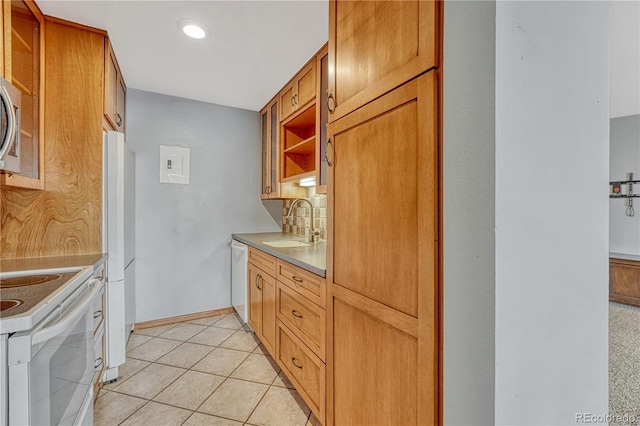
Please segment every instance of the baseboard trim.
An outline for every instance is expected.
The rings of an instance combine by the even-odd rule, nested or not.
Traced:
[[[204,318],[216,315],[226,314],[231,313],[236,311],[232,307],[218,309],[191,314],[182,315],[178,316],[160,319],[136,323],[134,327],[136,330],[171,324],[192,320]]]

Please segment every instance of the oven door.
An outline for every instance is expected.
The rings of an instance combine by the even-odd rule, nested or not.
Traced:
[[[91,423],[92,419],[82,419],[84,413],[92,413],[89,406],[92,402],[93,391],[92,386],[94,372],[93,327],[92,302],[100,289],[99,280],[90,279],[83,284],[48,316],[31,331],[13,334],[8,340],[9,378],[9,425],[72,425],[86,422]]]

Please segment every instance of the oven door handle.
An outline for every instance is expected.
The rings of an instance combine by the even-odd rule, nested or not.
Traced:
[[[88,306],[93,300],[100,290],[100,285],[96,285],[101,282],[98,278],[94,278],[90,280],[88,287],[94,287],[86,297],[80,302],[66,315],[50,326],[44,328],[34,334],[31,340],[32,346],[48,340],[60,334],[69,327],[68,326],[74,322],[85,313]]]

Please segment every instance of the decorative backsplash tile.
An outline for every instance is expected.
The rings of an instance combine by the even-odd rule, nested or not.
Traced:
[[[287,215],[294,200],[284,200],[283,205],[283,232],[304,236],[308,238],[311,231],[311,213],[308,204],[303,202],[299,202],[294,209],[292,217],[288,219]],[[325,194],[316,194],[316,187],[308,187],[306,200],[307,199],[311,202],[314,207],[314,228],[320,232],[320,239],[325,240],[326,236],[327,198]]]

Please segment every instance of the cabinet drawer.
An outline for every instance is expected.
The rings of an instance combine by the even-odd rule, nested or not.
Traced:
[[[277,315],[280,320],[284,323],[323,361],[325,357],[325,338],[326,334],[325,319],[326,317],[325,310],[316,305],[294,291],[282,283],[278,283],[277,302],[278,306]]]
[[[95,298],[93,302],[93,307],[92,312],[93,318],[94,336],[97,335],[103,323],[104,319],[104,286],[101,282],[99,285],[103,286],[99,294]]]
[[[278,326],[277,363],[280,366],[319,420],[324,424],[325,414],[325,364],[298,339],[282,322],[278,321]]]
[[[276,268],[276,258],[261,251],[253,248],[249,246],[248,257],[248,261],[259,267],[261,269],[272,276],[275,276]]]
[[[283,261],[278,260],[276,280],[284,283],[322,308],[326,308],[326,291],[325,280],[321,277],[298,267]]]

